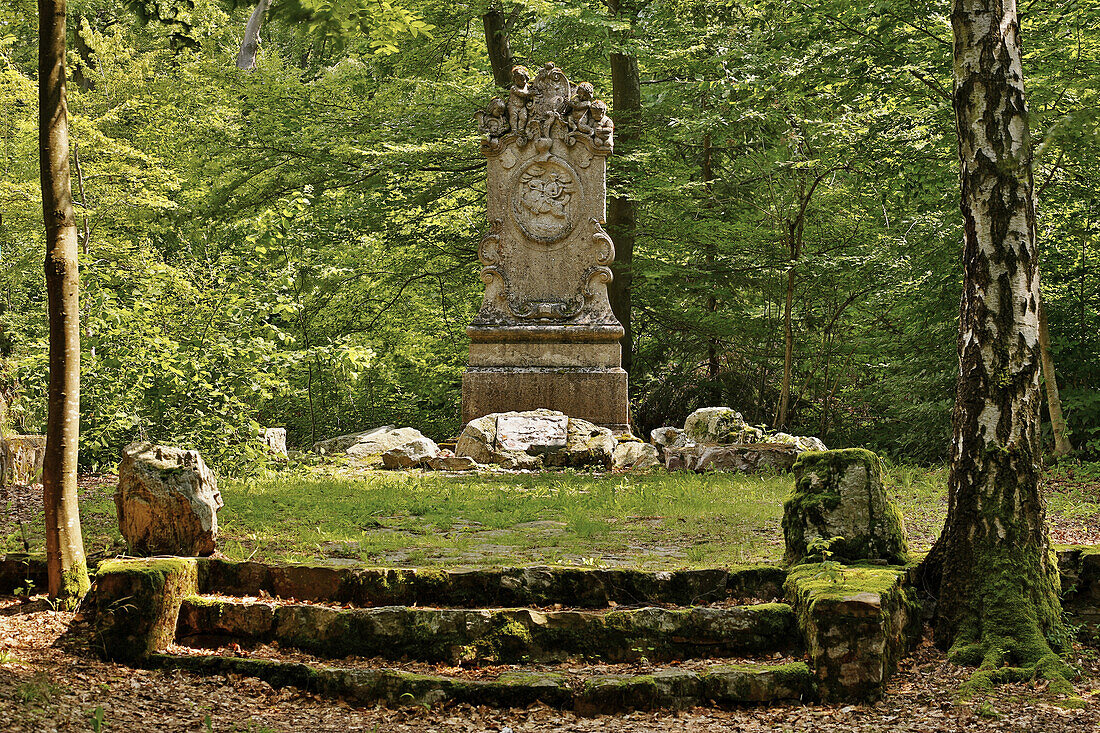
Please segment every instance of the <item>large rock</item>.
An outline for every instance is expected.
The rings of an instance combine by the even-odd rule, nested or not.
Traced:
[[[727,407],[709,407],[696,410],[685,419],[684,436],[692,442],[712,445],[723,444],[739,444],[761,442],[764,436],[763,431],[746,423],[739,412]]]
[[[399,428],[392,426],[383,426],[368,431],[340,436],[315,443],[311,450],[322,455],[332,455],[345,454],[356,462],[382,466],[382,454],[417,441],[428,440],[421,432],[411,427]]]
[[[662,465],[658,456],[658,450],[656,446],[638,441],[626,441],[618,444],[614,450],[612,460],[612,467],[616,469],[633,470],[646,469]]]
[[[668,447],[665,452],[665,465],[668,470],[687,470],[699,472],[733,472],[752,473],[760,470],[789,471],[794,464],[799,452],[792,446],[780,444],[760,443],[718,446],[695,444],[682,447]]]
[[[659,458],[663,461],[665,449],[673,444],[683,433],[682,429],[668,426],[653,429],[650,433],[650,443],[655,446]]]
[[[216,479],[197,451],[146,443],[133,443],[123,449],[119,470],[119,484],[114,496],[122,535],[135,555],[167,555],[204,556],[214,553],[217,534],[217,512],[223,505]]]
[[[271,454],[281,458],[287,458],[287,453],[286,438],[287,434],[285,428],[264,428],[261,435],[261,440]]]
[[[44,435],[9,435],[0,437],[0,490],[15,485],[29,485],[40,483],[46,439]]]
[[[383,466],[388,469],[407,469],[420,467],[439,455],[440,449],[436,443],[425,437],[413,439],[403,444],[389,450],[382,454],[381,458]]]
[[[808,546],[815,540],[832,540],[830,547],[834,559],[847,562],[863,560],[884,560],[893,564],[904,564],[909,557],[902,517],[883,490],[881,461],[874,453],[860,448],[819,452],[804,452],[793,466],[796,480],[795,488],[785,504],[782,523],[786,546],[785,561],[795,563],[812,554]]]
[[[610,467],[616,443],[612,430],[597,426],[587,421],[571,418],[557,411],[542,409],[522,412],[494,413],[469,422],[460,436],[455,449],[455,455],[468,457],[481,464],[495,464],[514,469],[535,468],[542,466],[565,467]]]
[[[765,441],[772,443],[781,443],[793,446],[797,449],[799,453],[810,451],[824,451],[828,450],[824,443],[819,438],[807,436],[795,436],[782,432],[766,435]]]

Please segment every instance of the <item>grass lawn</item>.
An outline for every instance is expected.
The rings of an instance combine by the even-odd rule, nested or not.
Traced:
[[[781,507],[794,479],[788,474],[591,474],[568,472],[498,475],[448,475],[371,471],[352,476],[331,469],[327,474],[293,471],[247,481],[223,480],[221,485],[225,506],[219,514],[219,551],[233,559],[290,560],[344,560],[386,566],[554,564],[595,567],[625,565],[653,568],[708,567],[742,563],[777,563],[782,557]],[[1088,464],[1047,474],[1046,491],[1055,543],[1096,543],[1100,537],[1100,471]],[[946,511],[946,469],[898,465],[887,468],[888,491],[904,515],[913,551],[926,551],[940,530]],[[117,530],[113,500],[114,476],[86,477],[82,482],[81,507],[87,552],[111,556],[125,549]],[[10,507],[0,528],[0,551],[21,551],[23,539]],[[42,551],[41,520],[32,517],[23,522],[32,551]]]

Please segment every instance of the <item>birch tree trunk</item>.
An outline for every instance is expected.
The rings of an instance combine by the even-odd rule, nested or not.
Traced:
[[[67,109],[65,86],[66,0],[39,0],[39,143],[41,184],[46,240],[45,269],[49,319],[49,375],[47,431],[42,473],[49,595],[64,608],[72,608],[88,590],[89,584],[77,503],[77,457],[79,432],[80,346],[79,319],[79,278],[77,256],[77,229],[71,193]]]
[[[1039,492],[1039,280],[1031,154],[1023,81],[1019,28],[1014,0],[954,0],[952,19],[954,34],[954,105],[959,146],[964,276],[958,343],[959,372],[953,420],[948,514],[945,527],[921,570],[938,599],[933,624],[937,642],[950,648],[954,662],[982,665],[973,682],[987,684],[1032,674],[1036,663],[1067,647],[1068,637],[1060,619],[1059,580],[1046,528],[1044,503]]]
[[[249,71],[255,70],[260,42],[260,33],[266,12],[270,4],[270,0],[261,0],[251,14],[246,24],[244,35],[236,64],[238,70]]]

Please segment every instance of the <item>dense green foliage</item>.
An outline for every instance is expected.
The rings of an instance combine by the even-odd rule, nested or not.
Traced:
[[[480,17],[488,5],[416,0],[370,16],[371,3],[285,3],[264,26],[258,68],[246,74],[233,65],[250,8],[212,1],[143,3],[140,14],[120,0],[70,2],[74,192],[83,233],[84,372],[82,460],[89,466],[114,463],[121,445],[138,436],[198,447],[226,468],[253,454],[258,425],[287,425],[292,445],[382,423],[412,424],[438,439],[455,433],[466,326],[481,300],[475,247],[484,229],[484,171],[471,114],[494,94]],[[961,238],[950,76],[951,37],[946,3],[738,2],[723,4],[662,0],[627,7],[615,18],[601,4],[564,0],[528,3],[512,17],[511,47],[520,63],[552,61],[611,101],[609,49],[637,55],[644,83],[639,145],[611,162],[616,189],[638,201],[632,396],[638,429],[679,423],[692,408],[722,402],[757,422],[774,422],[783,362],[783,308],[789,267],[795,267],[792,431],[924,461],[945,455],[954,382]],[[1100,2],[1035,0],[1023,18],[1039,198],[1043,274],[1055,359],[1075,445],[1100,454],[1100,157]],[[0,9],[0,380],[10,429],[36,431],[44,424],[46,333],[42,234],[35,138],[35,8],[29,0],[14,0]]]

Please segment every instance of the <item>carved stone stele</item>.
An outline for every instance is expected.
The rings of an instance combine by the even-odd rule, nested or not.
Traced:
[[[462,414],[464,423],[490,413],[548,408],[604,426],[625,429],[629,419],[626,373],[621,369],[620,339],[624,330],[612,312],[607,293],[615,253],[613,242],[605,230],[606,162],[613,149],[613,124],[590,84],[572,85],[561,70],[549,62],[534,75],[519,65],[513,69],[513,87],[506,101],[496,97],[477,116],[487,163],[487,203],[489,231],[478,249],[485,291],[482,307],[467,331],[471,339],[469,367],[463,377]]]

